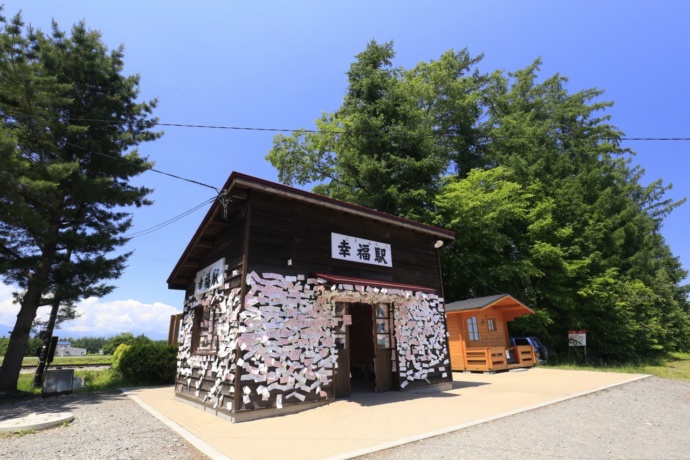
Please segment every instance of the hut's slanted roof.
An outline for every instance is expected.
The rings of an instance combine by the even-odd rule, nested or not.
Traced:
[[[480,311],[490,309],[502,313],[506,321],[511,321],[515,318],[529,314],[534,314],[534,311],[513,297],[507,294],[499,294],[497,295],[475,298],[453,302],[446,304],[446,313]]]

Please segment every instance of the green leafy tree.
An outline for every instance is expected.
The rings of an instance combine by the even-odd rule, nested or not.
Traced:
[[[0,391],[15,391],[22,360],[33,321],[40,306],[54,304],[73,306],[82,298],[105,295],[114,288],[105,281],[120,277],[129,254],[109,256],[110,252],[127,242],[122,235],[131,226],[131,218],[125,207],[151,204],[146,198],[150,189],[129,185],[129,179],[149,169],[152,165],[133,148],[142,142],[156,140],[161,134],[153,131],[157,119],[150,117],[157,102],[137,102],[139,76],[123,76],[123,47],[108,51],[98,32],[88,30],[84,23],[75,24],[69,37],[54,23],[50,35],[25,26],[18,14],[10,21],[3,20],[3,29],[0,35],[0,115],[4,126],[0,140],[0,246],[3,256],[0,260],[0,272],[5,282],[20,287],[15,296],[20,308],[0,374]]]
[[[445,53],[439,61],[421,64],[410,72],[392,66],[394,55],[393,43],[380,44],[372,40],[348,70],[348,89],[342,105],[336,113],[324,114],[315,122],[319,132],[296,131],[292,136],[279,135],[274,138],[274,147],[266,157],[278,170],[280,180],[285,183],[303,185],[316,182],[315,192],[382,211],[419,220],[428,220],[431,203],[438,190],[439,180],[454,163],[465,164],[470,156],[468,147],[474,134],[473,125],[480,113],[477,89],[485,79],[472,69],[480,58],[472,58],[467,51]]]
[[[549,210],[547,219],[531,220],[513,254],[528,261],[533,269],[523,288],[515,291],[539,311],[547,311],[551,324],[547,333],[549,341],[562,351],[567,348],[566,331],[570,328],[584,328],[591,332],[588,351],[605,361],[629,359],[671,350],[687,341],[688,333],[679,327],[687,320],[687,289],[679,285],[686,274],[671,253],[659,232],[662,218],[682,203],[663,199],[667,188],[659,181],[645,187],[640,184],[641,170],[629,167],[629,150],[620,147],[621,132],[609,122],[609,116],[600,114],[612,104],[598,101],[602,91],[591,89],[570,94],[566,89],[567,79],[557,74],[538,82],[540,60],[514,74],[493,73],[485,90],[486,121],[478,128],[490,141],[483,149],[486,168],[501,165],[510,169],[513,182],[533,192],[531,209]],[[671,333],[677,334],[678,341],[670,338]]]
[[[459,299],[486,296],[507,292],[526,301],[531,295],[531,280],[542,275],[537,262],[526,256],[531,244],[529,236],[533,229],[551,226],[551,207],[543,203],[534,203],[540,189],[536,185],[525,187],[515,182],[511,169],[500,166],[486,170],[474,169],[463,179],[458,176],[449,177],[435,201],[436,213],[436,224],[456,231],[456,240],[443,250],[442,264],[444,276],[445,296],[450,299]],[[547,310],[538,310],[536,315],[530,319],[531,333],[543,333],[552,321]]]
[[[534,308],[538,314],[513,322],[515,332],[539,333],[555,351],[564,354],[568,348],[566,331],[571,327],[589,330],[588,354],[606,362],[627,360],[690,347],[688,287],[681,284],[687,275],[659,232],[664,217],[685,200],[674,202],[664,197],[669,187],[658,181],[646,186],[641,185],[642,169],[630,167],[631,151],[620,146],[622,134],[605,113],[613,104],[600,101],[603,92],[595,88],[569,93],[566,78],[558,74],[545,78],[539,75],[541,60],[510,74],[499,70],[487,76],[475,70],[480,58],[472,58],[467,51],[444,53],[438,61],[423,62],[409,70],[393,67],[393,44],[371,42],[350,67],[346,95],[340,110],[316,120],[317,132],[299,131],[290,136],[276,136],[268,160],[278,169],[279,179],[286,184],[316,184],[314,192],[458,231],[456,241],[442,251],[445,295],[450,300],[507,292]]]
[[[131,332],[124,332],[113,337],[107,340],[103,346],[104,354],[113,355],[118,346],[123,344],[127,345],[142,344],[146,344],[151,342],[151,340],[143,334],[135,337]]]

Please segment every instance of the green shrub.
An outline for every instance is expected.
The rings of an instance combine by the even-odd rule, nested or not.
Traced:
[[[122,344],[117,348],[113,357],[113,370],[120,375],[128,382],[135,384],[165,384],[174,383],[176,373],[177,355],[177,347],[152,342],[150,343],[137,343],[129,345]]]

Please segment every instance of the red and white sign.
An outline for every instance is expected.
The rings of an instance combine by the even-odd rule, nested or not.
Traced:
[[[586,346],[586,330],[569,330],[568,333],[569,342],[569,346]]]

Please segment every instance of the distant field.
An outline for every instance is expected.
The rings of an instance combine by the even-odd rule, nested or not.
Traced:
[[[112,363],[112,355],[87,355],[85,356],[55,357],[50,366],[63,365],[107,365]],[[28,366],[36,366],[38,363],[38,357],[25,357],[23,361],[23,365]],[[4,356],[0,356],[0,363],[4,361]]]

